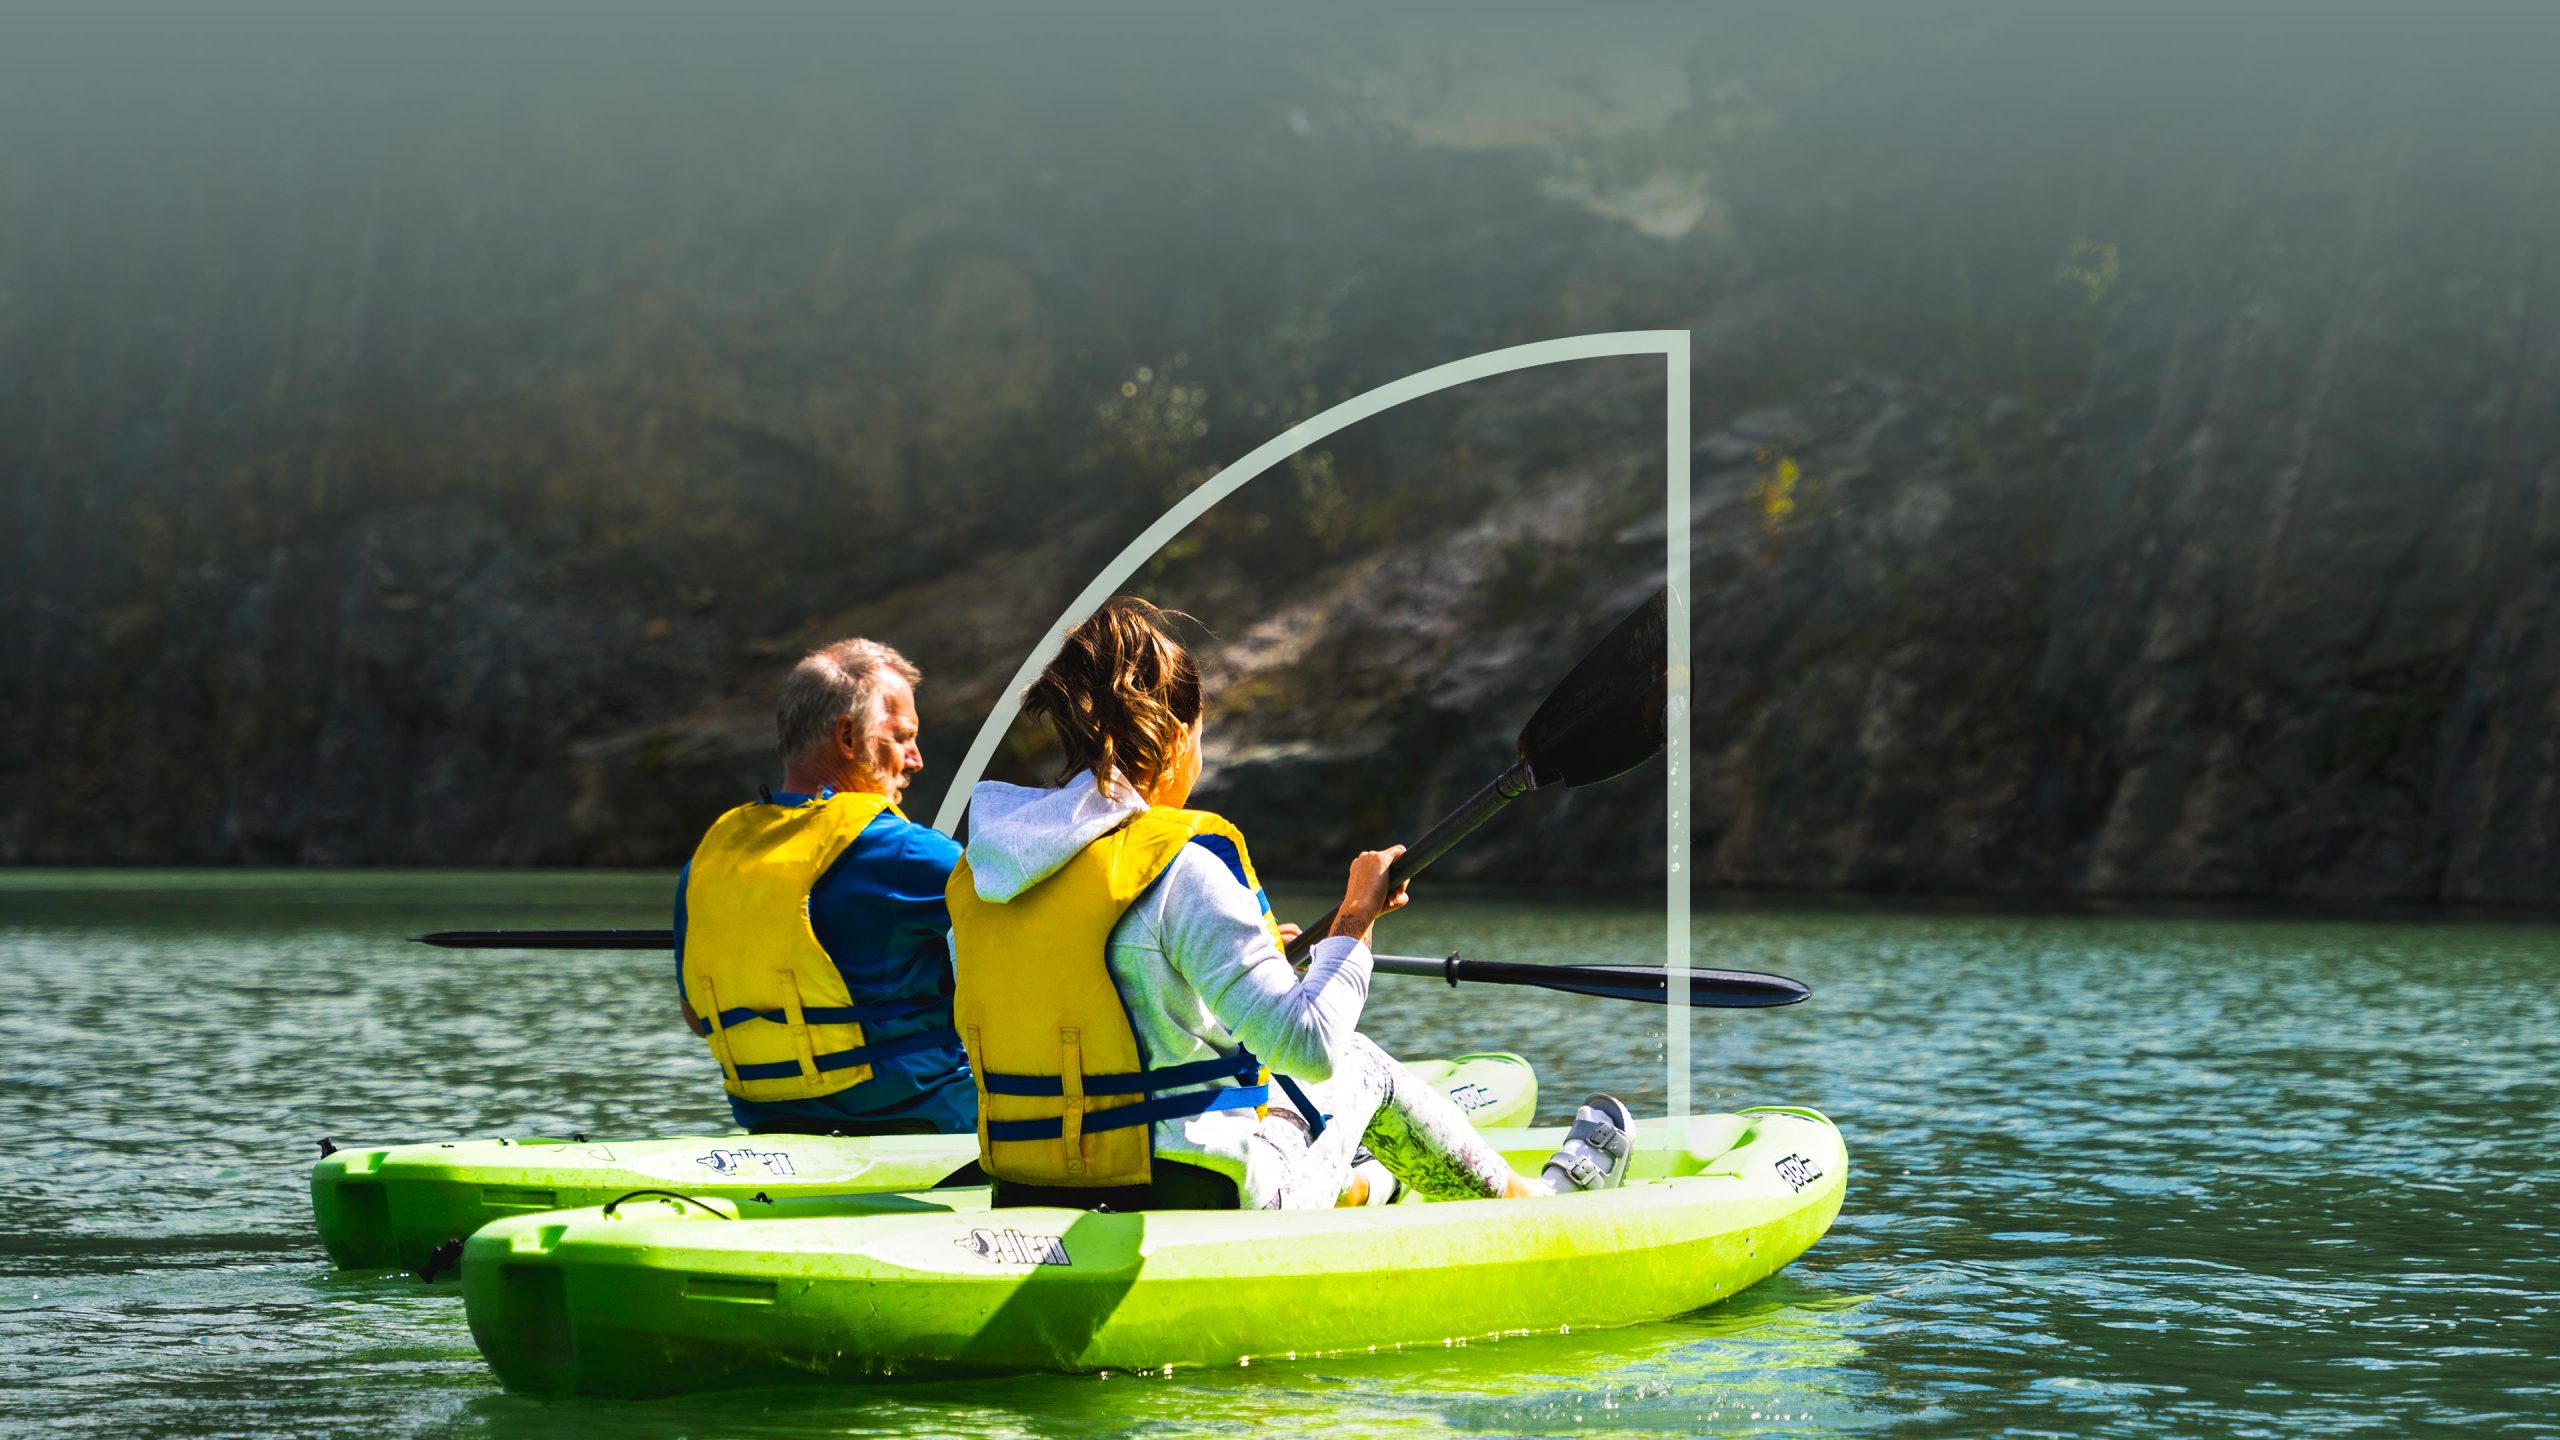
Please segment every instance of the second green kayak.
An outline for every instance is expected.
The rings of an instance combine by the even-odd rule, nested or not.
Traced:
[[[876,1137],[730,1135],[637,1139],[537,1138],[439,1142],[334,1150],[315,1165],[311,1181],[315,1225],[331,1261],[342,1269],[421,1268],[438,1249],[501,1217],[603,1204],[636,1190],[658,1189],[742,1201],[756,1197],[931,1189],[977,1158],[972,1134]],[[1539,1094],[1534,1069],[1518,1055],[1488,1052],[1406,1062],[1406,1067],[1450,1096],[1480,1130],[1522,1127],[1534,1118]]]

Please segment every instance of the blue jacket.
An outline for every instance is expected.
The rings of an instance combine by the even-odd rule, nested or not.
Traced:
[[[876,1044],[950,1024],[951,971],[945,886],[961,852],[955,841],[933,829],[884,810],[817,881],[808,900],[812,930],[843,976],[856,1004],[939,997],[946,1003],[928,1015],[882,1021],[866,1028],[866,1040]],[[974,1132],[977,1106],[965,1054],[956,1042],[878,1061],[872,1079],[849,1090],[805,1100],[760,1103],[730,1096],[734,1118],[745,1129],[785,1121],[843,1126],[848,1134],[904,1130],[952,1133]],[[689,867],[677,886],[673,916],[679,991],[687,926],[685,896]],[[804,803],[807,796],[776,792],[771,799],[785,805]]]

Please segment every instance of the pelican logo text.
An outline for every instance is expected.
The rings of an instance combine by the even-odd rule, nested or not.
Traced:
[[[1070,1266],[1072,1262],[1060,1236],[1027,1235],[1012,1228],[998,1231],[975,1229],[967,1238],[954,1242],[989,1262],[1003,1264]]]
[[[793,1176],[795,1172],[790,1156],[783,1152],[761,1152],[748,1149],[715,1149],[697,1159],[697,1163],[725,1176],[739,1173],[751,1165],[759,1165],[768,1176]]]
[[[1486,1086],[1470,1083],[1454,1087],[1448,1093],[1450,1098],[1463,1112],[1471,1114],[1492,1105],[1497,1097]]]
[[[1774,1168],[1778,1177],[1790,1184],[1793,1190],[1800,1192],[1810,1184],[1822,1178],[1824,1173],[1805,1157],[1792,1154],[1776,1162]]]

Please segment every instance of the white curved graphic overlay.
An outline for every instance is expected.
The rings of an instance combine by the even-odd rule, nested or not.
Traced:
[[[956,832],[972,792],[1017,714],[1022,690],[1043,670],[1070,632],[1098,609],[1162,547],[1210,508],[1287,457],[1357,422],[1404,403],[1468,382],[1545,365],[1597,358],[1661,354],[1666,364],[1666,641],[1670,673],[1666,705],[1667,911],[1666,1093],[1672,1120],[1683,1121],[1690,1112],[1689,892],[1692,819],[1688,722],[1690,706],[1690,331],[1660,330],[1604,333],[1544,340],[1456,360],[1382,385],[1302,420],[1219,471],[1131,540],[1069,603],[1008,682],[961,761],[932,824],[947,834]]]

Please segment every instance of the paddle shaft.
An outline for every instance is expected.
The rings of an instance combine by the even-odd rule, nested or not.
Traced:
[[[1508,769],[1411,844],[1390,868],[1388,893],[1435,861],[1516,798],[1537,787],[1531,763],[1524,759]],[[1315,943],[1329,934],[1340,913],[1339,905],[1291,941],[1285,953],[1292,964],[1300,964]]]

